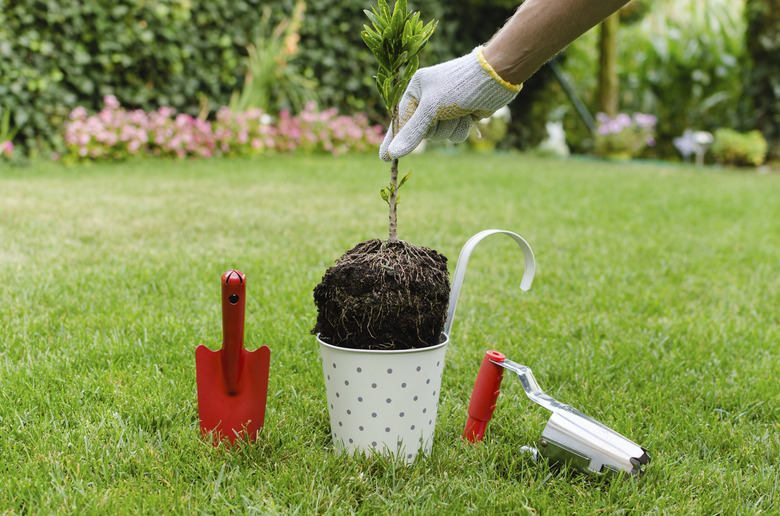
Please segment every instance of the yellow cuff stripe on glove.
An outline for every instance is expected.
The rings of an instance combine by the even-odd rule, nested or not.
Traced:
[[[500,84],[510,91],[515,92],[521,91],[523,84],[516,85],[508,82],[501,78],[491,65],[488,63],[483,54],[484,46],[481,46],[476,49],[476,56],[480,64],[485,71]]]

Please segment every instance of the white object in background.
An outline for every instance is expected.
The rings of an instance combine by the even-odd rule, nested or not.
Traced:
[[[673,143],[687,162],[694,153],[697,159],[695,161],[697,166],[702,166],[704,163],[704,158],[707,151],[715,139],[710,132],[704,131],[693,131],[687,128],[681,136],[673,139]]]
[[[545,126],[548,134],[547,138],[540,143],[539,150],[546,153],[561,157],[567,157],[570,155],[570,151],[566,143],[565,134],[562,122],[547,122]]]

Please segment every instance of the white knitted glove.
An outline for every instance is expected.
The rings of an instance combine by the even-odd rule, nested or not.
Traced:
[[[461,142],[467,138],[473,122],[488,117],[515,98],[523,85],[513,85],[503,80],[483,57],[481,45],[469,54],[438,65],[418,70],[412,78],[399,105],[399,125],[397,135],[393,136],[392,126],[380,147],[380,158],[387,162],[404,156],[417,147],[423,138]]]

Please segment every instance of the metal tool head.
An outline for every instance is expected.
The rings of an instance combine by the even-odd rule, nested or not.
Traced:
[[[529,399],[553,413],[543,431],[539,442],[538,453],[552,461],[569,463],[572,467],[589,474],[625,474],[637,477],[645,472],[641,469],[651,461],[646,449],[608,427],[568,405],[559,402],[542,391],[529,368],[509,360],[491,359],[492,363],[517,374],[524,390]]]

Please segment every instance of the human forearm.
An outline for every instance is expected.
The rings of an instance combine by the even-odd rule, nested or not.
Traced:
[[[485,46],[484,57],[503,79],[513,84],[523,83],[541,66],[575,39],[626,4],[628,0],[526,0],[507,23]]]

